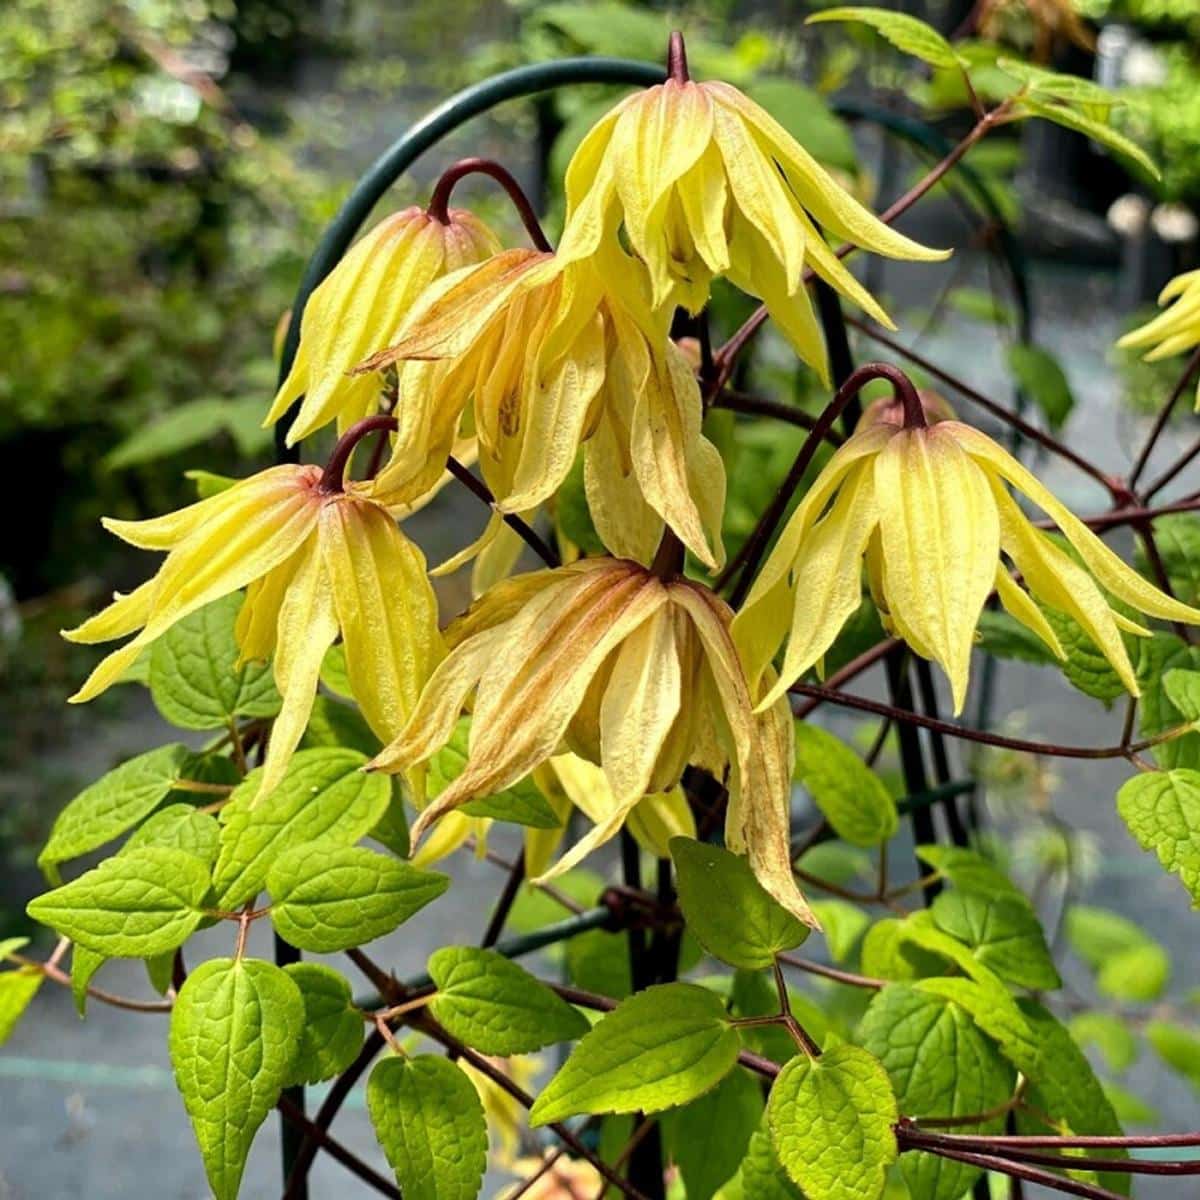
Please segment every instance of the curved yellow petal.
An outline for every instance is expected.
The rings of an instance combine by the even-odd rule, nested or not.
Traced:
[[[385,745],[400,733],[432,671],[443,654],[436,599],[426,573],[424,556],[381,507],[347,496],[329,501],[322,510],[319,534],[325,568],[331,583],[338,622],[342,632],[348,677],[354,697],[370,727]]]
[[[793,566],[793,575],[803,583],[796,589],[790,630],[779,678],[757,705],[756,712],[769,707],[807,670],[825,654],[850,616],[858,609],[862,596],[861,579],[863,558],[868,541],[879,524],[873,463],[860,463],[847,478],[827,515],[816,524],[802,543]]]
[[[996,589],[1002,605],[1011,616],[1035,634],[1054,654],[1062,662],[1067,656],[1056,633],[1041,611],[1028,595],[1013,579],[1003,565],[997,565]],[[1003,533],[1003,513],[1002,518],[1002,537]]]
[[[961,712],[965,700],[970,661],[978,619],[994,583],[1001,536],[996,506],[984,472],[945,430],[945,423],[921,429],[901,430],[876,459],[875,480],[888,606],[899,626],[911,631],[921,652],[938,662],[950,678],[955,712]]]
[[[1044,603],[1072,617],[1103,653],[1129,692],[1136,696],[1139,690],[1134,671],[1112,611],[1090,575],[1078,565],[1046,535],[1032,526],[998,479],[990,481],[1001,522],[1003,548],[1022,575],[1030,592]]]
[[[953,436],[969,453],[1032,500],[1056,523],[1100,585],[1117,597],[1148,616],[1194,624],[1200,623],[1200,611],[1168,596],[1136,573],[1019,462],[989,438],[970,427],[954,422],[942,422],[937,429],[952,427]]]
[[[280,782],[306,728],[316,694],[322,661],[338,630],[331,584],[323,563],[319,541],[312,539],[304,551],[280,607],[273,670],[283,702],[279,713],[272,724],[265,761],[254,803],[269,795]]]

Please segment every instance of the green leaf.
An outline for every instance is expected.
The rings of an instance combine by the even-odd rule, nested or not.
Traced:
[[[777,953],[802,944],[810,930],[780,906],[757,881],[746,859],[723,849],[683,837],[675,837],[669,843],[676,870],[679,901],[689,929],[708,952],[730,965],[752,970],[772,965]]]
[[[953,68],[960,66],[960,60],[949,42],[931,26],[909,15],[880,8],[855,6],[848,6],[829,9],[809,16],[805,24],[839,21],[861,22],[867,24],[898,49],[934,67]]]
[[[1010,326],[1016,323],[1013,311],[1008,305],[989,290],[964,286],[953,288],[946,296],[946,303],[956,311],[973,320],[1000,326]]]
[[[449,884],[449,876],[421,870],[406,862],[359,847],[336,846],[325,840],[291,849],[274,863],[267,877],[267,888],[272,898],[271,917],[276,931],[293,946],[319,953],[331,953],[362,945],[393,930],[445,891]]]
[[[1156,545],[1173,592],[1182,602],[1195,606],[1200,600],[1200,518],[1194,513],[1168,514],[1156,519],[1153,524]],[[1152,577],[1152,567],[1147,558],[1143,543],[1139,540],[1135,547],[1135,559],[1138,569],[1144,574]]]
[[[488,1135],[482,1105],[474,1086],[461,1069],[442,1056],[424,1055],[410,1059],[394,1057],[381,1060],[373,1069],[367,1084],[367,1104],[373,1126],[406,1200],[476,1200],[486,1166]]]
[[[997,66],[1007,74],[1027,85],[1031,93],[1105,110],[1125,102],[1120,95],[1089,80],[1076,75],[1059,73],[1006,57],[998,57]]]
[[[896,1160],[898,1151],[893,1126],[899,1115],[896,1098],[882,1063],[865,1049],[841,1042],[815,1060],[802,1055],[792,1060],[780,1073],[772,1086],[767,1112],[774,1147],[780,1163],[809,1200],[858,1200],[882,1195],[887,1168]]]
[[[554,517],[556,526],[562,535],[587,555],[603,555],[607,552],[596,530],[587,500],[584,479],[584,456],[580,452],[555,496]],[[598,119],[603,113],[598,112],[593,115]]]
[[[1145,1034],[1153,1050],[1166,1065],[1189,1081],[1195,1089],[1200,1090],[1200,1036],[1171,1022],[1160,1020],[1153,1020],[1146,1025]]]
[[[898,821],[895,800],[880,780],[851,748],[832,734],[811,723],[795,722],[796,763],[795,776],[809,792],[814,802],[841,838],[857,846],[873,846],[887,840],[896,832]]]
[[[183,472],[184,477],[194,484],[198,499],[205,499],[227,490],[239,481],[235,478],[199,469],[190,469]]]
[[[739,1049],[739,1037],[730,1024],[719,996],[707,989],[687,982],[653,986],[630,997],[602,1019],[581,1041],[538,1098],[530,1114],[530,1125],[540,1126],[577,1113],[654,1112],[692,1100],[715,1086],[735,1065]]]
[[[1018,386],[1028,394],[1043,412],[1052,430],[1056,431],[1061,428],[1074,407],[1075,400],[1066,376],[1058,360],[1043,348],[1025,343],[1014,343],[1008,348],[1007,361]]]
[[[314,698],[313,708],[301,744],[303,748],[339,747],[350,748],[372,759],[379,751],[382,744],[355,707],[323,695],[319,695]]]
[[[304,1007],[304,1024],[297,1055],[287,1080],[288,1084],[315,1084],[338,1076],[354,1061],[362,1047],[364,1026],[362,1015],[354,1005],[349,983],[338,971],[321,964],[301,962],[287,965],[283,969],[300,991]]]
[[[1162,676],[1162,685],[1167,698],[1186,721],[1195,723],[1200,722],[1200,671],[1175,668],[1166,671]]]
[[[164,953],[144,959],[150,985],[161,995],[165,996],[173,981],[175,955],[176,951],[168,951]]]
[[[397,778],[393,777],[391,799],[383,814],[370,830],[370,837],[402,858],[408,858],[411,852],[411,841],[409,827],[402,786]]]
[[[345,699],[354,700],[353,692],[349,680],[343,645],[339,642],[331,646],[326,652],[321,665],[320,676],[322,684],[337,695]]]
[[[180,744],[170,744],[133,758],[102,777],[74,798],[56,818],[48,840],[38,859],[39,865],[55,883],[59,881],[58,864],[95,850],[130,829],[154,810],[171,791],[190,755],[188,748]]]
[[[1090,906],[1074,905],[1067,910],[1064,928],[1070,945],[1096,973],[1097,987],[1102,994],[1126,1001],[1148,1001],[1158,998],[1165,989],[1170,977],[1170,960],[1164,948],[1150,937],[1137,925],[1116,913]]]
[[[1043,1006],[1029,998],[1019,1001],[1020,1010],[1032,1032],[1038,1048],[1037,1059],[1026,1072],[1032,1083],[1025,1096],[1029,1107],[1017,1113],[1018,1130],[1022,1132],[1046,1132],[1046,1127],[1032,1114],[1042,1112],[1075,1133],[1084,1135],[1121,1136],[1122,1130],[1112,1106],[1086,1058],[1065,1027]],[[1129,1178],[1116,1173],[1102,1173],[1099,1177],[1102,1185],[1123,1195],[1129,1195]]]
[[[932,906],[932,915],[939,928],[971,947],[977,960],[988,966],[1001,978],[1023,987],[1038,990],[1056,989],[1061,986],[1061,980],[1052,960],[1041,924],[1028,902],[1003,895],[953,890],[939,894]]]
[[[951,1001],[968,1013],[979,1028],[997,1043],[1003,1055],[1020,1071],[1031,1079],[1037,1078],[1045,1070],[1033,1028],[1018,1004],[998,980],[982,981],[960,978],[938,977],[919,980],[913,986],[917,991]]]
[[[1027,662],[1036,665],[1058,665],[1059,660],[1039,637],[1004,611],[987,609],[981,613],[977,628],[980,639],[980,649],[994,657]]]
[[[166,414],[140,427],[108,453],[103,461],[108,470],[120,470],[165,458],[211,439],[227,429],[230,405],[219,397],[202,397],[173,406]]]
[[[831,957],[835,963],[845,962],[871,923],[870,917],[861,907],[840,899],[815,900],[811,906],[821,924]]]
[[[765,109],[814,157],[823,164],[851,174],[858,174],[858,157],[852,134],[847,124],[832,111],[826,99],[818,92],[792,79],[777,77],[758,77],[743,89],[750,98]]]
[[[542,829],[560,828],[562,823],[533,781],[527,778],[502,791],[470,802],[459,809],[464,815],[502,820]],[[459,721],[449,742],[428,762],[427,795],[433,800],[462,773],[467,760],[471,718],[465,717]]]
[[[235,717],[270,717],[278,713],[281,703],[269,665],[256,663],[237,668],[239,653],[234,631],[243,596],[235,592],[209,604],[176,623],[152,644],[149,681],[153,701],[165,719],[182,728],[203,730],[226,727]]]
[[[23,966],[15,969],[0,972],[0,1047],[8,1040],[25,1011],[37,993],[44,979],[42,971],[34,966]]]
[[[1008,1102],[1014,1086],[1014,1073],[990,1040],[979,1031],[970,1014],[954,1003],[896,982],[875,995],[861,1022],[858,1039],[864,1048],[878,1057],[887,1071],[902,1112],[913,1117],[962,1117],[991,1110]],[[980,1170],[924,1153],[911,1153],[900,1159],[901,1171],[912,1195],[927,1200],[956,1200],[968,1193]],[[957,1133],[999,1133],[1005,1127],[1003,1114],[990,1120],[954,1126]]]
[[[778,1160],[765,1120],[751,1137],[740,1171],[740,1176],[746,1200],[804,1200],[799,1190],[792,1182]]]
[[[0,939],[0,961],[9,960],[27,946],[31,940],[27,937],[18,936]]]
[[[31,901],[27,910],[30,916],[61,934],[106,956],[147,957],[175,949],[185,941],[205,917],[203,906],[209,887],[209,875],[204,863],[185,852],[163,847],[148,847],[111,857],[84,875]]]
[[[1068,1030],[1076,1043],[1085,1049],[1090,1046],[1095,1047],[1103,1057],[1109,1068],[1119,1074],[1129,1069],[1138,1058],[1138,1043],[1126,1023],[1111,1013],[1096,1011],[1080,1013],[1072,1017],[1068,1024]]]
[[[1074,619],[1058,610],[1043,605],[1043,615],[1055,633],[1066,655],[1066,659],[1058,663],[1063,675],[1072,686],[1085,694],[1106,704],[1128,694],[1119,677],[1091,638]]]
[[[976,851],[958,847],[932,844],[916,847],[917,857],[959,889],[985,895],[1005,896],[1029,903],[1020,890],[997,865]]]
[[[746,1153],[752,1136],[761,1123],[764,1105],[760,1084],[749,1072],[736,1068],[714,1090],[665,1115],[664,1134],[668,1149],[682,1176],[688,1200],[710,1200],[721,1186],[736,1173]]]
[[[134,831],[119,853],[126,853],[146,846],[159,846],[181,850],[204,862],[211,869],[217,857],[220,828],[216,818],[187,804],[170,804],[154,813]]]
[[[107,961],[106,956],[77,943],[72,946],[70,975],[73,998],[79,1017],[85,1016],[88,997],[88,987],[97,970]]]
[[[555,1043],[580,1038],[591,1028],[588,1021],[573,1007],[515,963],[492,950],[463,947],[443,947],[430,956],[427,969],[438,990],[430,1005],[434,1017],[464,1043],[486,1054],[505,1056],[530,1052]]]
[[[1101,1084],[1105,1096],[1122,1126],[1139,1125],[1149,1127],[1162,1125],[1161,1118],[1158,1111],[1130,1092],[1111,1081],[1105,1080]]]
[[[1153,160],[1140,146],[1108,124],[1062,104],[1042,101],[1029,96],[1021,100],[1021,108],[1031,115],[1037,116],[1071,130],[1101,144],[1139,169],[1155,181],[1161,178],[1161,172]]]
[[[253,770],[221,811],[221,843],[213,881],[218,907],[233,909],[253,899],[265,885],[270,866],[286,851],[317,840],[337,845],[351,845],[367,834],[385,812],[391,797],[391,783],[386,776],[363,773],[366,757],[352,750],[331,748],[300,751],[293,757],[279,786],[270,795],[257,797],[260,769]]]
[[[1154,850],[1163,868],[1177,875],[1192,898],[1194,907],[1200,907],[1200,771],[1180,768],[1170,771],[1139,774],[1124,783],[1117,794],[1117,810],[1138,843],[1144,850]]]
[[[206,961],[190,974],[180,991],[171,1015],[169,1049],[176,1080],[195,1133],[215,1200],[235,1200],[250,1146],[257,1130],[276,1103],[280,1091],[292,1075],[304,1027],[305,1007],[299,988],[282,968],[260,960],[223,958]]]
[[[1178,670],[1189,671],[1200,670],[1200,646],[1188,645],[1174,634],[1159,632],[1151,638],[1134,640],[1136,671],[1142,694],[1139,709],[1139,728],[1146,737],[1153,737],[1186,723],[1189,719],[1172,701],[1165,688],[1165,678]],[[1185,768],[1200,768],[1200,733],[1187,733],[1155,746],[1152,751],[1155,759],[1164,769]],[[1178,696],[1187,703],[1187,687],[1176,687]]]

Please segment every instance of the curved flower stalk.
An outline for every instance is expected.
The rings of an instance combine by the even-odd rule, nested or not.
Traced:
[[[422,811],[412,830],[414,843],[440,817],[475,798],[509,786],[567,748],[602,767],[615,801],[603,824],[615,831],[646,794],[672,789],[690,762],[721,772],[728,763],[730,799],[726,829],[727,845],[746,855],[762,883],[796,916],[816,928],[816,920],[795,884],[790,865],[788,820],[793,746],[790,714],[785,700],[757,718],[730,634],[731,610],[710,591],[682,578],[664,579],[627,560],[600,558],[516,577],[494,588],[447,630],[452,651],[430,679],[405,729],[372,763],[376,768],[395,772],[419,766],[447,742],[464,707],[474,698],[468,758],[461,775]]]
[[[378,477],[379,492],[399,501],[429,490],[462,423],[478,437],[480,468],[503,513],[526,513],[550,497],[565,479],[582,444],[588,461],[587,484],[599,535],[615,554],[648,560],[660,540],[664,521],[706,566],[718,570],[723,558],[719,532],[726,484],[720,455],[701,433],[702,402],[692,369],[668,336],[668,315],[654,315],[645,299],[642,268],[614,244],[587,262],[569,263],[551,252],[509,250],[436,284],[396,344],[365,361],[360,371],[401,362],[397,431],[392,456]],[[476,551],[496,533],[497,520],[471,551]]]
[[[860,574],[865,560],[871,591],[886,625],[919,654],[938,663],[950,678],[956,714],[963,709],[970,659],[980,612],[993,589],[1008,612],[1043,640],[1060,659],[1066,655],[1036,601],[1071,616],[1094,641],[1133,696],[1140,690],[1120,631],[1146,636],[1150,632],[1111,607],[1105,592],[1150,617],[1200,624],[1200,611],[1166,595],[1133,571],[1012,456],[981,432],[952,419],[927,426],[916,396],[903,424],[879,419],[861,428],[835,452],[790,519],[734,622],[734,633],[753,687],[786,639],[780,678],[766,690],[760,708],[770,705],[823,656],[861,600]],[[1079,562],[1027,519],[1006,485],[1025,495],[1054,521],[1078,556]],[[1025,583],[1022,590],[1000,559],[1003,551]]]
[[[724,275],[742,290],[761,299],[802,358],[829,381],[824,340],[803,280],[805,266],[880,323],[894,328],[884,311],[829,247],[820,229],[876,253],[898,259],[936,262],[951,252],[928,248],[890,229],[848,194],[767,112],[729,84],[688,80],[679,43],[674,44],[672,78],[620,101],[585,137],[566,171],[567,221],[559,253],[564,260],[587,259],[615,239],[620,226],[650,274],[653,307],[669,310],[679,303],[695,314],[707,303],[712,278]]]
[[[1159,307],[1170,304],[1165,310],[1145,324],[1122,336],[1116,344],[1119,348],[1140,349],[1151,347],[1144,357],[1145,361],[1157,361],[1192,349],[1200,345],[1200,269],[1179,274],[1169,281],[1158,295]],[[1196,408],[1200,412],[1200,384],[1197,385]]]
[[[420,550],[404,536],[384,507],[373,499],[368,484],[343,485],[316,466],[283,465],[268,469],[190,507],[147,521],[104,520],[106,529],[139,548],[168,552],[156,576],[63,636],[75,642],[97,643],[137,634],[101,662],[70,701],[89,701],[116,681],[148,645],[187,615],[228,593],[247,588],[236,631],[243,660],[270,659],[284,704],[273,726],[259,793],[264,795],[277,785],[308,721],[324,653],[341,633],[351,687],[368,724],[385,743],[396,735],[445,649],[437,627],[437,607]]]
[[[377,374],[351,374],[352,369],[384,340],[395,336],[412,307],[434,281],[465,266],[477,263],[500,251],[500,241],[479,218],[462,209],[449,209],[444,221],[415,205],[385,218],[352,247],[310,297],[302,315],[299,348],[289,374],[278,391],[264,421],[264,428],[283,418],[296,400],[304,398],[286,436],[289,446],[336,419],[339,433],[378,410],[382,384]]]

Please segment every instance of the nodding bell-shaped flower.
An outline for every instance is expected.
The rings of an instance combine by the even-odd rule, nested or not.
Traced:
[[[778,680],[763,690],[766,707],[821,659],[861,600],[861,572],[865,560],[871,591],[885,624],[918,654],[939,664],[950,678],[955,712],[963,710],[970,658],[980,614],[993,589],[1007,612],[1037,635],[1061,659],[1066,655],[1038,603],[1071,616],[1092,638],[1131,694],[1138,695],[1138,683],[1120,632],[1150,633],[1112,608],[1106,593],[1150,617],[1200,624],[1200,611],[1169,597],[1132,570],[1010,454],[981,432],[953,419],[927,425],[922,401],[909,384],[903,394],[905,420],[875,419],[861,426],[832,456],[795,511],[755,581],[733,629],[753,689],[782,642],[787,641]],[[1052,518],[1080,561],[1029,521],[1008,489],[1011,485]],[[1000,558],[1003,552],[1025,584],[1021,588]]]
[[[396,344],[363,363],[365,370],[400,363],[397,433],[391,458],[377,477],[378,492],[400,502],[424,493],[441,470],[461,423],[477,436],[480,469],[503,513],[526,513],[550,497],[568,475],[581,445],[585,447],[585,479],[597,529],[606,546],[616,554],[648,561],[660,540],[664,521],[706,566],[718,570],[723,554],[719,535],[726,483],[719,452],[701,433],[702,401],[691,366],[668,336],[669,315],[654,315],[644,298],[642,268],[614,244],[593,259],[569,264],[553,253],[515,248],[437,283]]]
[[[727,845],[746,856],[765,887],[799,918],[816,927],[816,920],[794,882],[789,855],[789,808],[793,736],[786,700],[757,718],[730,633],[731,610],[709,590],[678,576],[662,577],[628,560],[597,558],[516,577],[494,587],[447,630],[451,651],[431,677],[404,731],[374,759],[374,767],[393,772],[417,767],[446,744],[465,706],[474,698],[468,756],[463,772],[422,811],[412,830],[414,843],[436,819],[473,799],[508,787],[566,748],[602,767],[614,799],[601,824],[614,833],[645,795],[673,788],[689,761],[729,772],[730,801],[726,829]]]
[[[138,548],[168,552],[156,576],[63,636],[74,642],[99,643],[136,633],[133,639],[101,661],[71,701],[89,701],[115,682],[149,644],[195,610],[243,587],[248,590],[235,630],[243,661],[270,659],[284,705],[272,728],[260,789],[263,796],[277,785],[309,719],[323,656],[341,632],[351,687],[368,724],[385,743],[398,733],[445,648],[437,626],[437,608],[422,555],[363,484],[342,485],[339,468],[331,458],[334,474],[314,466],[284,465],[268,469],[194,505],[156,519],[133,522],[106,519],[105,528]]]
[[[894,231],[851,197],[781,125],[739,90],[723,82],[696,83],[688,79],[680,37],[672,34],[669,79],[624,99],[591,129],[573,156],[566,174],[567,220],[559,253],[565,260],[590,257],[622,227],[630,245],[649,270],[655,308],[682,306],[696,313],[706,304],[712,278],[723,275],[744,291],[762,300],[802,359],[828,378],[826,353],[820,327],[802,279],[806,266],[877,321],[894,328],[884,311],[829,247],[821,230],[868,250],[893,258],[923,261],[943,260],[951,252],[928,248]]]
[[[1145,361],[1156,361],[1190,350],[1200,345],[1200,268],[1179,275],[1170,280],[1160,293],[1158,299],[1160,307],[1172,302],[1168,308],[1145,324],[1122,336],[1117,343],[1117,347],[1133,349],[1151,348],[1144,356]],[[1196,409],[1200,412],[1200,383],[1197,384]]]
[[[357,421],[379,411],[384,385],[378,374],[351,374],[352,370],[382,342],[395,336],[414,305],[434,281],[463,267],[480,262],[501,249],[498,239],[480,219],[463,209],[449,209],[444,220],[419,207],[409,207],[386,218],[358,241],[309,297],[302,316],[297,356],[265,419],[264,428],[281,419],[298,399],[304,398],[286,436],[290,446],[336,419],[339,434]]]

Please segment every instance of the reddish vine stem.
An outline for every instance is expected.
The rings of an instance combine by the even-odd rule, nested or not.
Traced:
[[[885,224],[890,224],[936,186],[942,179],[991,128],[1002,121],[1011,103],[1006,101],[996,109],[984,115],[958,145],[920,180],[882,213],[878,219]],[[718,367],[717,390],[729,381],[736,360],[769,316],[765,307],[761,305],[716,353]],[[846,242],[836,251],[838,258],[845,258],[859,247]],[[804,283],[810,283],[817,277],[810,268],[804,275]]]
[[[678,84],[686,84],[690,79],[685,45],[682,33],[678,31],[672,31],[669,36],[667,63],[667,75],[670,80]]]
[[[481,157],[468,157],[453,164],[440,176],[426,210],[429,216],[445,225],[450,224],[449,203],[454,186],[462,179],[472,174],[484,174],[498,182],[508,195],[536,249],[545,253],[551,253],[553,248],[546,237],[532,204],[513,175],[497,161]]]
[[[316,1123],[307,1119],[301,1110],[285,1096],[281,1094],[276,1106],[286,1119],[305,1135],[305,1146],[310,1139],[357,1177],[380,1193],[395,1200],[404,1200],[400,1189],[345,1147]]]
[[[510,513],[501,513],[502,520],[521,537],[532,550],[551,568],[561,565],[559,555],[518,515]],[[455,478],[483,502],[495,511],[499,511],[494,496],[486,484],[479,480],[458,460],[452,456],[447,459],[447,468]]]
[[[1198,346],[1189,357],[1183,371],[1169,396],[1160,409],[1153,425],[1144,443],[1128,479],[1130,487],[1134,488],[1144,469],[1155,446],[1180,398],[1200,368],[1200,346]]]
[[[318,484],[318,490],[327,496],[344,492],[346,471],[352,454],[360,441],[373,432],[395,432],[398,427],[397,419],[389,414],[380,413],[363,419],[350,426],[337,441],[328,459]]]
[[[970,401],[1017,430],[1025,437],[1072,464],[1101,484],[1115,500],[1124,497],[1126,490],[1123,485],[1054,437],[1038,428],[922,355],[858,318],[847,316],[846,323],[957,391]]]
[[[815,426],[816,418],[792,405],[733,390],[727,388],[714,399],[712,407],[747,415],[768,417],[810,430]],[[830,429],[824,435],[825,441],[836,447],[845,440],[834,430]]]
[[[487,1058],[471,1049],[448,1032],[427,1013],[423,1012],[413,1025],[490,1079],[527,1109],[532,1107],[534,1098]],[[631,1200],[646,1200],[645,1195],[584,1145],[574,1133],[561,1122],[552,1122],[547,1126],[571,1151],[588,1162],[610,1184]]]
[[[1079,1182],[1034,1166],[1020,1163],[999,1155],[941,1148],[917,1142],[911,1146],[948,1159],[998,1172],[1034,1183],[1071,1195],[1083,1197],[1087,1200],[1125,1200],[1120,1194],[1102,1186]]]
[[[173,1006],[172,1001],[168,999],[152,1001],[143,1001],[117,995],[90,984],[86,990],[88,996],[104,1004],[128,1011],[146,1013],[169,1013]],[[42,962],[17,954],[10,954],[10,959],[14,962],[40,970],[44,977],[56,984],[68,988],[72,986],[70,976],[53,962]]]
[[[1200,439],[1197,439],[1180,457],[1172,467],[1168,469],[1146,488],[1143,494],[1144,498],[1148,501],[1177,477],[1200,453]]]
[[[715,589],[719,590],[728,583],[734,569],[740,568],[737,584],[731,596],[731,606],[736,610],[743,603],[767,546],[826,434],[845,408],[868,382],[878,379],[889,381],[904,404],[906,415],[925,421],[916,390],[906,375],[893,365],[880,362],[864,364],[852,372],[817,419],[784,480],[748,538],[740,553],[716,582]]]
[[[950,736],[992,746],[1046,756],[1081,759],[1099,759],[1126,758],[1187,732],[1187,726],[1173,728],[1155,737],[1126,746],[1088,747],[1038,742],[979,731],[954,723],[929,717],[885,703],[843,693],[826,687],[798,683],[789,688],[790,693],[816,698],[839,705],[891,718],[896,722],[919,726]]]
[[[509,871],[504,887],[498,900],[480,944],[482,948],[490,948],[498,941],[526,874],[526,865],[524,849],[522,847]]]

